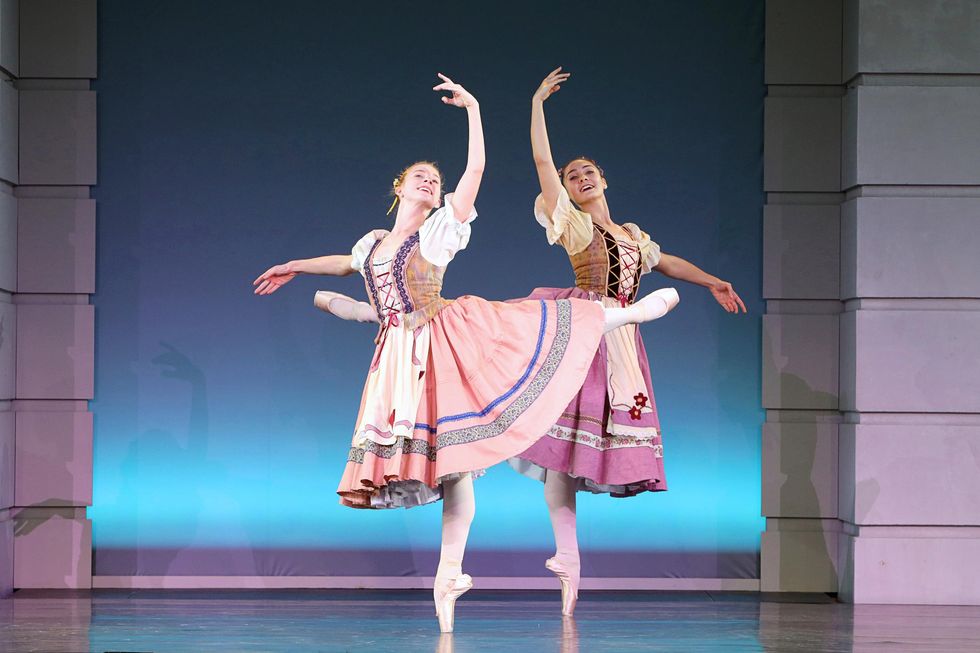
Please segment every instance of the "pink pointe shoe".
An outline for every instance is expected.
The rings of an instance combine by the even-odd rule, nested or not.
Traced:
[[[462,574],[454,579],[448,581],[448,588],[442,593],[437,586],[433,590],[435,606],[441,633],[452,633],[454,626],[454,614],[455,602],[460,596],[473,587],[472,577],[467,574]]]
[[[316,292],[314,299],[314,305],[322,311],[333,314],[341,319],[362,322],[378,322],[378,318],[376,313],[369,303],[358,301],[336,292],[320,290]]]
[[[566,569],[556,557],[552,557],[546,561],[545,567],[557,576],[561,584],[562,594],[562,615],[568,617],[573,616],[578,597],[578,590],[580,579],[580,574],[574,574]]]

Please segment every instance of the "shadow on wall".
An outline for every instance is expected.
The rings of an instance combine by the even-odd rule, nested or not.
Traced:
[[[82,537],[75,538],[78,530],[83,527],[74,521],[75,509],[71,507],[64,507],[72,501],[62,498],[50,498],[18,509],[14,518],[13,535],[15,539],[29,536],[40,527],[56,518],[68,522],[70,526],[67,535],[71,552],[71,556],[45,556],[43,564],[46,569],[42,575],[45,580],[57,576],[61,577],[62,587],[71,588],[79,586],[79,573],[87,562],[83,557],[90,555],[89,547],[83,546]],[[42,513],[32,512],[33,508],[48,508]],[[55,533],[48,533],[39,537],[50,538]]]
[[[805,519],[814,521],[815,530],[778,530],[778,589],[785,591],[812,591],[819,585],[822,591],[836,591],[839,580],[837,566],[838,556],[836,534],[822,531],[819,515],[824,515],[813,479],[814,473],[821,477],[826,471],[816,469],[820,421],[802,422],[792,422],[792,433],[786,437],[791,443],[781,442],[779,449],[779,470],[784,479],[779,489],[779,516],[784,519]],[[788,357],[778,352],[769,331],[763,330],[764,338],[763,353],[769,359],[763,361],[763,367],[779,371],[779,397],[786,399],[794,406],[838,406],[838,397],[831,393],[815,389],[799,376],[781,371],[785,369]],[[833,474],[836,479],[837,474],[835,458]]]
[[[39,421],[33,424],[36,439],[29,447],[15,448],[16,468],[31,471],[26,477],[15,478],[15,500],[17,504],[52,488],[68,494],[54,496],[17,506],[14,514],[13,535],[15,539],[28,538],[47,525],[45,532],[35,534],[33,541],[24,543],[27,561],[17,563],[17,568],[38,566],[24,571],[31,584],[40,582],[43,586],[78,587],[87,582],[91,561],[91,551],[88,542],[88,522],[76,520],[76,494],[79,479],[87,486],[91,473],[89,450],[77,452],[74,425],[56,421],[52,424],[44,422],[46,413],[42,411],[31,416]],[[63,366],[69,370],[67,386],[58,386],[64,379],[54,381],[55,394],[49,396],[76,397],[84,351],[69,337],[67,346],[49,350],[54,355],[63,357],[59,362],[67,361]],[[78,325],[74,319],[65,327],[68,334],[78,334]],[[72,437],[44,437],[53,429],[52,435],[63,436],[66,427]],[[4,340],[0,324],[0,346]]]
[[[188,512],[193,511],[197,514],[188,514],[187,523],[197,524],[201,506],[209,498],[200,491],[201,480],[218,481],[227,477],[227,469],[208,458],[208,448],[210,435],[206,377],[202,369],[185,354],[169,343],[160,341],[163,352],[152,358],[152,364],[160,368],[161,376],[188,384],[190,397],[186,444],[182,444],[172,432],[160,429],[147,429],[131,442],[120,468],[124,480],[119,493],[129,512],[127,526],[135,531],[127,538],[137,545],[125,554],[130,558],[119,563],[130,574],[147,573],[140,565],[141,542],[156,542],[161,528],[161,516],[155,508],[177,502]],[[158,552],[154,556],[154,575],[167,575],[184,548],[169,548],[163,558]],[[145,475],[153,477],[166,476],[169,482],[141,482]],[[232,573],[254,573],[253,569],[243,569]]]

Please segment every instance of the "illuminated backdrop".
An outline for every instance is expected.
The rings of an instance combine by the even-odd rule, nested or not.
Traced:
[[[559,63],[574,74],[546,107],[556,160],[587,153],[604,165],[614,220],[637,222],[669,251],[735,283],[751,314],[730,317],[700,288],[679,284],[682,304],[670,317],[643,327],[662,421],[670,492],[624,500],[579,494],[579,522],[587,575],[756,577],[760,514],[760,439],[761,191],[763,1],[447,3],[206,2],[131,3],[100,2],[98,243],[96,421],[93,519],[97,574],[279,574],[430,575],[438,546],[440,507],[374,512],[341,508],[334,493],[345,459],[374,333],[370,325],[342,323],[312,308],[313,291],[324,287],[364,297],[360,278],[299,278],[271,297],[253,297],[250,281],[269,266],[285,260],[346,251],[368,229],[386,226],[387,190],[398,169],[419,158],[435,158],[454,181],[465,161],[465,113],[442,105],[430,89],[442,71],[468,87],[481,102],[489,157],[471,244],[450,266],[444,293],[502,299],[523,296],[536,286],[568,286],[573,278],[564,251],[549,247],[530,210],[537,188],[528,138],[530,96],[541,78]],[[471,573],[537,575],[552,539],[540,485],[501,465],[481,479],[467,565]],[[643,279],[647,291],[670,283],[654,274]]]

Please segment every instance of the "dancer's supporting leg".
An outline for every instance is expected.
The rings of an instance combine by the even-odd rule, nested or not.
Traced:
[[[674,288],[664,288],[652,292],[633,304],[624,308],[612,307],[605,308],[605,323],[604,330],[608,332],[630,323],[640,323],[654,320],[664,316],[679,303],[679,296]]]
[[[458,477],[443,481],[443,511],[442,540],[439,564],[434,583],[433,594],[441,632],[453,632],[455,600],[473,586],[471,576],[462,573],[462,562],[469,531],[475,512],[475,502],[472,473],[464,473]]]
[[[576,493],[577,481],[567,474],[548,469],[545,481],[544,493],[554,531],[557,554],[546,562],[546,567],[559,577],[562,588],[562,615],[572,616],[577,602],[580,579],[580,562],[576,524]],[[673,288],[665,288],[653,292],[628,307],[606,307],[604,331],[608,332],[630,323],[640,323],[657,319],[664,316],[678,304],[679,296]]]
[[[554,532],[556,547],[556,554],[546,562],[546,567],[560,579],[562,590],[562,615],[572,616],[577,601],[580,576],[580,562],[576,524],[576,493],[577,481],[567,474],[548,469],[544,485],[545,498]]]

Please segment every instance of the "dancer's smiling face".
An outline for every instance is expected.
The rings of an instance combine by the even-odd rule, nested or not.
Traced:
[[[404,171],[397,189],[396,193],[403,202],[408,201],[417,202],[430,209],[437,207],[441,204],[441,175],[438,169],[430,163],[415,163]]]
[[[603,197],[607,184],[601,169],[595,162],[588,159],[578,158],[566,164],[562,170],[562,181],[572,200],[579,205]]]

